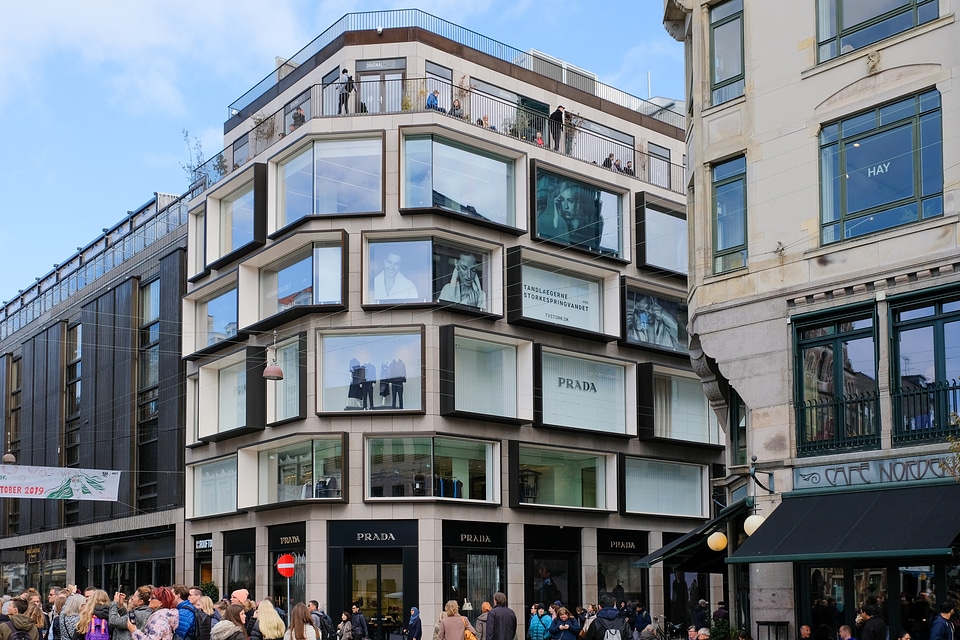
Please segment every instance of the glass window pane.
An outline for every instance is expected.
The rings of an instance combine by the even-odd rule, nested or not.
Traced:
[[[456,392],[455,405],[457,410],[475,413],[508,417],[517,417],[517,351],[515,346],[495,343],[461,336],[455,338],[455,372]]]
[[[900,331],[898,350],[901,385],[924,386],[936,380],[935,368],[934,335],[932,326],[926,326],[915,329]]]
[[[935,307],[932,305],[925,305],[925,306],[912,309],[907,308],[899,311],[898,316],[898,320],[903,321],[924,317],[931,316],[935,313]]]
[[[914,140],[912,127],[907,125],[875,135],[845,146],[846,162],[846,212],[851,213],[872,208],[914,196]]]
[[[654,375],[654,423],[655,435],[659,437],[683,440],[707,444],[719,444],[718,425],[714,413],[710,410],[700,381],[676,376]]]
[[[368,302],[375,303],[427,302],[431,300],[432,262],[432,249],[430,240],[416,240],[414,241],[380,242],[371,242],[369,246],[370,261],[367,271],[369,280],[368,287]]]
[[[377,138],[368,140],[356,139],[315,142],[315,167],[316,187],[314,212],[318,214],[338,214],[379,212],[383,211],[382,140]]]
[[[434,299],[440,302],[447,302],[488,311],[490,306],[489,295],[485,290],[484,283],[489,283],[491,258],[488,252],[480,252],[467,248],[461,248],[435,243],[433,247],[434,276],[433,291]]]
[[[918,101],[915,96],[892,104],[882,106],[879,110],[879,126],[886,126],[900,120],[913,117],[916,113]]]
[[[946,322],[943,327],[944,349],[944,361],[945,365],[944,374],[944,379],[951,381],[955,381],[960,380],[960,322]]]
[[[341,498],[343,485],[343,456],[341,440],[329,440],[315,440],[313,457],[314,463],[314,473],[316,480],[314,488],[314,498]]]
[[[305,442],[275,450],[260,452],[259,457],[259,504],[267,504],[312,498],[314,484],[312,450],[312,442]]]
[[[237,290],[233,288],[197,306],[198,313],[197,322],[197,331],[202,340],[198,346],[208,346],[235,336],[237,332]]]
[[[686,331],[687,309],[685,304],[677,300],[670,300],[638,291],[627,290],[627,300],[626,341],[640,345],[661,347],[684,353],[687,351],[688,336]]]
[[[590,251],[620,256],[623,252],[622,211],[621,196],[588,183],[581,182],[567,177],[538,169],[536,179],[536,237]]]
[[[463,498],[479,500],[488,500],[492,498],[492,444],[458,439],[436,438],[434,442],[434,496],[446,498]]]
[[[740,18],[714,28],[713,33],[714,60],[713,75],[713,84],[715,85],[743,74],[742,43],[742,23]]]
[[[262,269],[260,273],[262,298],[261,317],[265,318],[297,306],[313,304],[313,261],[309,246]]]
[[[625,492],[626,508],[627,512],[686,516],[705,517],[703,467],[695,465],[644,459],[625,458]]]
[[[543,405],[542,420],[544,424],[611,433],[627,434],[625,394],[625,369],[623,365],[545,352],[542,356]]]
[[[434,472],[433,439],[426,437],[408,437],[404,438],[371,438],[367,440],[368,497],[420,497],[433,496],[438,487],[439,474]]]
[[[220,214],[220,247],[221,255],[226,255],[254,240],[254,192],[253,185],[251,184],[229,195],[221,201]]]
[[[290,343],[278,345],[275,356],[277,362],[284,374],[284,379],[274,382],[274,401],[275,413],[274,420],[278,421],[296,417],[300,417],[300,378],[301,374],[300,363],[299,339]]]
[[[716,244],[715,251],[721,251],[745,244],[746,223],[745,218],[745,192],[743,183],[738,181],[716,187]]]
[[[711,9],[710,17],[711,23],[715,23],[743,10],[743,4],[742,0],[730,0],[730,1],[719,4]]]
[[[677,273],[688,274],[688,254],[687,221],[682,217],[667,214],[647,206],[644,211],[644,235],[645,261],[647,265],[663,268]]]
[[[411,136],[404,139],[404,208],[429,208],[433,206],[433,193],[432,154],[433,144],[430,136]]]
[[[719,182],[738,174],[745,172],[746,168],[745,157],[741,156],[731,160],[714,165],[713,170],[713,176],[714,182]]]
[[[194,467],[194,515],[201,516],[234,511],[237,509],[237,459],[235,457]]]
[[[921,195],[926,196],[943,192],[942,137],[941,120],[940,111],[921,116],[920,123],[921,188]]]
[[[246,361],[219,370],[218,389],[218,431],[222,432],[241,427],[246,424]]]
[[[342,247],[338,245],[318,245],[314,246],[313,254],[314,272],[313,296],[314,304],[341,304],[343,300],[343,264]]]
[[[513,161],[435,137],[433,145],[432,188],[432,205],[470,216],[510,226],[515,226]]]
[[[860,2],[852,0],[842,0],[842,28],[845,29],[867,21],[897,8],[907,6],[911,4],[911,0],[872,0],[869,2]]]
[[[526,503],[544,504],[573,507],[606,508],[605,483],[605,458],[597,455],[565,450],[544,449],[520,446],[519,458],[520,495]]]
[[[313,152],[312,147],[308,147],[292,158],[283,162],[279,167],[277,192],[278,196],[277,212],[278,218],[277,227],[281,228],[293,222],[313,213]]]
[[[841,213],[840,198],[842,184],[839,163],[839,149],[837,145],[832,145],[821,150],[821,216],[824,223],[839,221]]]
[[[421,410],[421,334],[417,333],[405,333],[323,335],[320,340],[321,383],[322,387],[321,411],[391,410]]]
[[[159,319],[160,280],[155,280],[143,286],[141,291],[140,325],[146,325]]]

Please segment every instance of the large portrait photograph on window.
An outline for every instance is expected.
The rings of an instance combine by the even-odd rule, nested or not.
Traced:
[[[433,247],[434,276],[433,285],[433,299],[438,302],[452,304],[478,310],[489,311],[490,252],[464,246],[434,242]]]
[[[636,346],[660,348],[684,354],[688,353],[688,336],[686,328],[687,318],[687,305],[678,299],[674,299],[627,287],[624,306],[625,320],[624,334],[625,342]]]
[[[319,342],[321,412],[391,410],[418,411],[422,409],[422,383],[421,374],[422,348],[421,331],[378,333],[320,334]]]
[[[590,252],[622,258],[623,253],[622,201],[625,195],[600,186],[575,179],[537,167],[535,173],[535,234],[538,239],[546,240]]]
[[[389,304],[427,302],[431,301],[432,262],[431,258],[432,244],[431,240],[413,240],[407,241],[372,242],[369,245],[369,260],[367,272],[368,282],[368,291],[367,302],[373,304]]]

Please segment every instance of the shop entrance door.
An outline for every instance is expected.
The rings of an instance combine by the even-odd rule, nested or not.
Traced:
[[[356,106],[356,112],[383,113],[396,113],[401,111],[404,88],[403,73],[399,72],[366,72],[358,74],[359,102]],[[411,101],[416,100],[416,96],[410,96]]]
[[[401,631],[406,619],[403,603],[402,580],[403,574],[402,553],[401,549],[389,549],[372,553],[368,550],[357,550],[348,554],[346,577],[348,581],[345,592],[350,595],[352,601],[361,603],[360,608],[367,620],[370,640],[402,640]]]

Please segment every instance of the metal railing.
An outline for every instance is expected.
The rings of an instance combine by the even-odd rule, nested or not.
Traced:
[[[536,146],[536,133],[542,134],[543,148],[600,166],[610,154],[621,161],[622,170],[633,164],[633,178],[680,194],[684,193],[684,167],[584,128],[582,119],[572,112],[562,126],[551,122],[548,115],[522,107],[512,102],[431,78],[411,78],[396,80],[356,81],[356,91],[348,95],[347,114],[340,114],[339,84],[314,85],[296,99],[297,108],[284,107],[271,114],[254,114],[252,129],[233,144],[208,160],[194,171],[192,188],[209,188],[311,119],[325,117],[338,117],[432,111],[439,116],[457,119],[483,127],[485,121],[491,130]],[[426,100],[434,88],[441,92],[437,110],[427,109]],[[453,110],[454,99],[460,102],[460,113]]]
[[[643,114],[681,129],[685,130],[685,115],[597,81],[594,75],[555,59],[522,51],[417,9],[403,9],[353,13],[348,13],[231,104],[228,111],[228,117],[241,113],[276,84],[291,70],[307,62],[315,55],[343,34],[353,31],[402,28],[419,28],[504,61],[562,82],[613,103]]]
[[[4,340],[68,299],[82,289],[108,275],[110,271],[160,241],[166,239],[186,224],[188,217],[188,202],[195,193],[189,192],[158,209],[154,215],[146,216],[142,214],[130,217],[123,223],[106,232],[82,251],[22,292],[0,310],[0,340]]]
[[[871,449],[880,448],[880,428],[879,395],[874,393],[845,396],[825,396],[799,404],[797,408],[797,456],[816,455],[827,452]]]
[[[960,416],[957,411],[960,407],[960,380],[946,380],[919,386],[914,384],[905,385],[891,393],[894,404],[894,421],[893,440],[894,444],[914,443],[920,441],[944,441],[948,435],[956,435],[960,429]]]

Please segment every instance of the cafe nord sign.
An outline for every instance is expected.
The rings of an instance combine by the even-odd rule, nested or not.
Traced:
[[[873,460],[794,468],[794,489],[798,490],[831,487],[873,486],[891,483],[921,482],[946,478],[949,474],[941,463],[949,466],[949,462],[943,454],[935,455]]]

